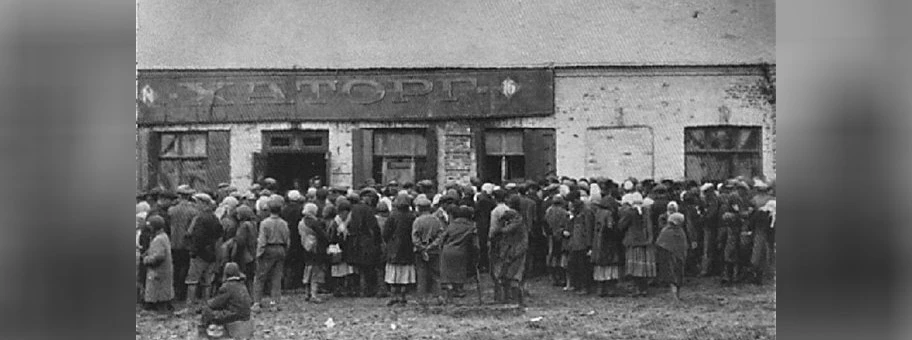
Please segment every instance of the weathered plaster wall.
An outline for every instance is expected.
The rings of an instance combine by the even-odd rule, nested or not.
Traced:
[[[684,175],[684,127],[714,125],[738,125],[761,126],[763,133],[763,171],[766,176],[775,176],[775,111],[764,91],[767,81],[759,67],[713,68],[612,69],[572,70],[558,71],[555,76],[555,115],[549,117],[513,119],[496,122],[497,127],[548,127],[557,129],[557,170],[560,175],[577,176],[608,176],[612,178],[622,178],[627,176],[681,179]],[[654,163],[652,173],[623,173],[623,167],[607,167],[614,173],[587,173],[590,152],[599,154],[604,145],[586,143],[588,134],[603,133],[592,128],[607,128],[619,131],[644,128],[653,132],[654,154],[632,155],[639,158],[635,163]],[[641,138],[642,134],[618,133],[618,138]],[[637,144],[633,141],[620,140],[621,144]],[[644,168],[633,163],[628,169]]]

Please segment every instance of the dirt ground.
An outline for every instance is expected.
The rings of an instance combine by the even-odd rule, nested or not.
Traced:
[[[580,296],[552,287],[543,277],[529,281],[528,286],[531,295],[524,310],[485,305],[480,307],[474,285],[466,287],[468,295],[456,301],[455,307],[423,309],[411,299],[407,306],[386,307],[382,298],[334,298],[327,296],[321,305],[305,302],[303,294],[286,295],[283,299],[279,310],[254,313],[255,339],[588,339],[776,339],[776,287],[774,281],[760,287],[746,284],[733,287],[722,287],[713,279],[688,278],[680,302],[674,301],[666,288],[653,287],[646,298]],[[164,317],[137,310],[136,319],[136,339],[193,339],[198,316]],[[491,282],[482,280],[483,300],[489,303],[493,296]],[[328,327],[326,323],[330,317],[335,325]]]

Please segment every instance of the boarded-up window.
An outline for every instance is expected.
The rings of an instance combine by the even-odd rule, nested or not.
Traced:
[[[613,127],[609,128],[590,128],[586,134],[586,156],[585,171],[586,177],[626,178],[631,176],[637,178],[650,178],[654,176],[654,138],[652,130],[647,127]]]
[[[436,136],[434,127],[429,127],[425,129],[357,129],[353,131],[353,182],[355,186],[363,185],[368,178],[372,178],[375,182],[384,183],[393,180],[400,182],[416,182],[423,179],[436,180]]]
[[[513,130],[490,130],[485,132],[485,153],[489,155],[506,156],[523,155],[523,130],[519,129]]]
[[[378,130],[374,135],[374,156],[409,156],[422,157],[427,155],[427,141],[424,135],[418,132],[390,131],[384,131]]]
[[[208,190],[214,188],[217,182],[227,182],[229,178],[229,131],[215,131],[211,132],[193,132],[159,133],[158,153],[153,157],[157,157],[157,185],[166,188],[173,189],[182,184],[188,184],[198,190]]]
[[[693,127],[685,128],[685,173],[687,178],[702,181],[720,181],[739,176],[749,177],[762,176],[762,132],[761,127],[721,126],[713,127]]]

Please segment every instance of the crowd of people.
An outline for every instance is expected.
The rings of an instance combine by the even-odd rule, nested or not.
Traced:
[[[324,187],[319,178],[311,179],[308,189],[282,192],[276,180],[267,177],[243,193],[224,183],[212,192],[199,192],[184,184],[171,191],[159,188],[137,195],[136,241],[138,301],[147,309],[172,313],[172,300],[187,302],[179,314],[200,312],[205,324],[249,319],[251,311],[280,303],[283,290],[305,289],[307,301],[319,304],[327,293],[335,297],[389,297],[388,305],[404,305],[412,291],[420,304],[445,304],[466,294],[463,286],[489,274],[494,283],[495,300],[523,305],[527,278],[546,274],[556,289],[600,296],[647,296],[649,286],[668,287],[676,299],[686,276],[718,276],[721,284],[749,283],[760,284],[768,277],[775,247],[774,238],[776,207],[774,182],[739,177],[719,183],[688,181],[621,180],[550,177],[539,182],[527,181],[497,185],[473,180],[467,184],[446,183],[441,191],[431,180],[356,187]],[[630,292],[618,282],[631,282]]]

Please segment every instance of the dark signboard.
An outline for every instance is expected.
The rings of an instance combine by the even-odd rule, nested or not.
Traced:
[[[553,113],[553,71],[543,69],[498,69],[494,70],[402,70],[317,72],[313,71],[198,71],[148,70],[139,72],[138,89],[139,125],[155,124],[280,121],[389,121],[496,118],[549,115]]]

